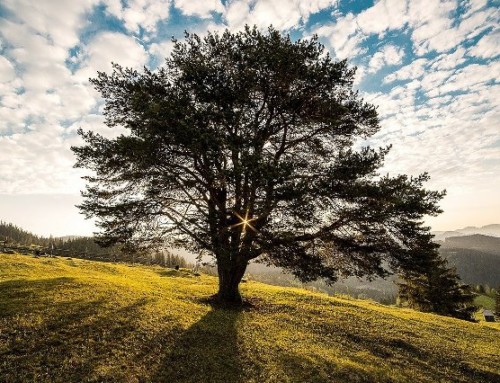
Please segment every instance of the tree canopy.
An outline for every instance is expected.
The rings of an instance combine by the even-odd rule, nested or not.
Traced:
[[[364,101],[353,88],[355,70],[345,61],[334,61],[316,38],[295,41],[271,28],[264,32],[248,27],[242,32],[208,33],[204,38],[188,33],[184,41],[176,41],[172,54],[159,69],[139,71],[115,65],[112,74],[100,72],[91,82],[104,98],[106,123],[111,128],[125,128],[128,132],[111,139],[93,132],[79,131],[86,145],[72,148],[77,156],[76,166],[92,170],[80,209],[88,216],[97,216],[102,243],[120,242],[145,247],[170,245],[214,255],[219,275],[219,300],[240,301],[238,285],[250,260],[257,259],[290,271],[305,282],[320,278],[332,282],[341,276],[385,276],[389,272],[413,269],[419,262],[420,248],[429,244],[433,236],[422,222],[424,216],[440,213],[437,203],[444,193],[424,189],[427,173],[416,177],[380,175],[379,171],[390,148],[373,149],[359,144],[380,129],[376,107]]]
[[[399,300],[402,305],[425,312],[432,312],[465,320],[474,321],[473,314],[477,310],[473,303],[473,295],[469,285],[460,284],[460,279],[455,269],[449,267],[447,261],[440,257],[437,249],[439,245],[430,242],[428,246],[421,247],[418,262],[410,268],[404,269],[400,272],[399,284]]]

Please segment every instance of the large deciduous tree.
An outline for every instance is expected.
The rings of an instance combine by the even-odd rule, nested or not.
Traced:
[[[129,132],[110,139],[93,132],[79,132],[87,144],[73,149],[77,156],[76,166],[92,170],[80,209],[88,216],[97,216],[102,243],[120,242],[145,247],[169,244],[212,254],[216,260],[219,278],[218,300],[240,302],[239,284],[250,260],[257,259],[287,269],[304,281],[322,278],[333,283],[339,276],[385,276],[390,271],[411,270],[419,261],[419,247],[432,241],[429,229],[422,224],[422,216],[439,214],[437,203],[444,193],[424,189],[423,184],[429,177],[381,176],[377,172],[390,148],[371,149],[358,143],[380,130],[375,106],[365,103],[353,89],[354,70],[344,61],[333,61],[316,38],[294,41],[271,28],[265,33],[248,27],[240,33],[207,34],[204,38],[189,33],[183,42],[176,42],[173,52],[160,69],[138,71],[115,65],[112,74],[100,73],[91,82],[104,98],[106,123],[111,128],[124,128]]]

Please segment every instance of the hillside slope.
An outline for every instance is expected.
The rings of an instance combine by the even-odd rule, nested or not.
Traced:
[[[122,265],[80,260],[36,258],[16,255],[0,255],[0,381],[8,382],[336,382],[500,382],[500,328],[498,323],[469,323],[453,319],[383,306],[366,301],[331,297],[302,290],[270,286],[254,282],[243,283],[243,293],[255,306],[242,310],[213,308],[202,299],[216,291],[216,278],[206,276],[194,276],[188,272],[151,267]]]
[[[455,267],[461,279],[465,283],[474,285],[477,284],[488,285],[491,287],[495,287],[500,286],[500,273],[497,271],[500,270],[500,255],[471,249],[455,248],[441,248],[440,253],[444,258],[448,260],[450,266]]]
[[[500,257],[500,238],[478,234],[468,235],[452,237],[448,237],[441,246],[444,248],[457,248],[477,250],[499,255]]]
[[[442,244],[440,250],[441,255],[446,258],[451,266],[455,267],[463,282],[469,284],[477,284],[488,285],[492,287],[496,287],[500,285],[500,273],[497,272],[500,270],[500,238],[477,234],[446,238]]]

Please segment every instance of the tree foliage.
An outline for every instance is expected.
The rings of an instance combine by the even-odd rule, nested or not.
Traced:
[[[49,239],[39,237],[10,223],[0,221],[0,242],[6,244],[13,243],[21,245],[26,245],[28,246],[32,244],[39,245],[45,245],[48,243]]]
[[[470,286],[466,285],[460,284],[460,279],[455,269],[448,267],[447,261],[439,257],[437,249],[438,245],[432,243],[427,246],[420,249],[421,253],[418,264],[411,268],[405,269],[400,273],[399,290],[399,300],[402,305],[421,311],[428,312],[432,312],[461,319],[472,321],[476,308],[473,304],[473,295]]]
[[[359,146],[360,140],[371,136],[380,129],[375,106],[365,103],[353,89],[354,70],[344,61],[334,62],[316,38],[294,41],[271,28],[265,33],[248,27],[240,33],[207,34],[204,38],[189,33],[184,42],[176,42],[171,55],[158,70],[137,71],[116,65],[110,74],[100,72],[91,82],[104,98],[106,123],[111,128],[126,129],[127,133],[110,139],[93,132],[79,131],[86,145],[72,148],[77,156],[76,166],[92,170],[80,209],[88,216],[97,217],[103,243],[126,243],[144,247],[162,246],[166,243],[213,255],[217,260],[220,300],[239,301],[238,285],[250,260],[257,259],[290,271],[305,282],[320,278],[333,282],[340,276],[385,276],[388,272],[411,269],[419,262],[421,244],[428,244],[431,239],[428,228],[422,225],[422,216],[439,214],[437,203],[444,193],[423,189],[428,176],[382,176],[378,173],[390,148],[375,149]]]

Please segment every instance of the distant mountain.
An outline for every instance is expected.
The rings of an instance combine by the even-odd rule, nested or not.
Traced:
[[[452,231],[434,231],[431,233],[435,235],[435,241],[440,241],[444,240],[449,237],[455,236],[459,236],[475,234],[480,234],[489,236],[500,237],[500,224],[490,224],[481,227],[469,226],[461,229],[457,229]]]
[[[446,238],[443,244],[442,243],[442,248],[459,248],[466,249],[477,250],[494,254],[500,255],[500,237],[496,237],[479,234],[456,236]]]
[[[492,287],[500,286],[500,238],[496,237],[478,234],[466,235],[450,237],[446,238],[441,244],[440,252],[443,257],[447,259],[450,265],[455,267],[463,282],[470,284],[486,284]]]
[[[460,231],[433,231],[432,233],[435,237],[434,236],[434,241],[438,242],[439,241],[444,241],[446,238],[456,236],[464,235],[465,234],[458,232]]]

